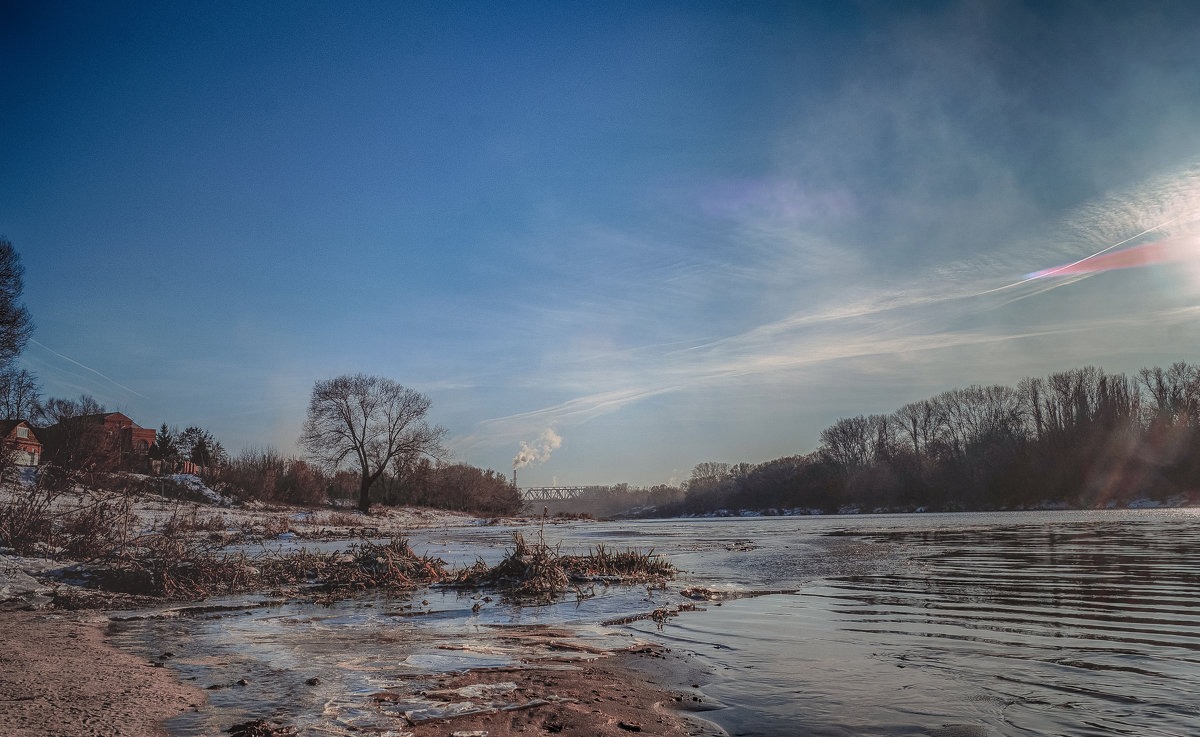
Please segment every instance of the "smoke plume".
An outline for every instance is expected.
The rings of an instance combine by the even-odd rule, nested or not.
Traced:
[[[553,450],[558,449],[562,443],[562,438],[552,429],[547,429],[531,444],[521,441],[519,451],[513,460],[513,468],[517,469],[535,463],[545,463],[549,458]]]

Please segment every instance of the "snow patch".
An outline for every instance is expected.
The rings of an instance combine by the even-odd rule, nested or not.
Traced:
[[[231,500],[206,486],[202,480],[197,476],[193,474],[177,474],[168,476],[168,478],[191,491],[199,493],[215,505],[228,507],[232,505]]]
[[[1132,500],[1127,507],[1134,510],[1139,509],[1159,509],[1165,506],[1161,501],[1143,497]]]

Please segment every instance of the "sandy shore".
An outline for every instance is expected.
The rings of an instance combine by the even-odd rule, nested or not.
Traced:
[[[105,641],[106,617],[85,612],[48,613],[0,611],[0,732],[8,737],[161,737],[167,734],[162,725],[165,720],[187,710],[203,706],[206,700],[204,692],[180,683],[168,670],[114,648]]]
[[[42,559],[4,557],[9,566],[0,586],[0,694],[0,734],[9,737],[81,736],[164,737],[164,722],[177,714],[206,707],[206,692],[180,682],[169,667],[116,649],[106,640],[107,618],[99,611],[14,610],[64,601],[64,592],[83,602],[89,595],[46,573]],[[623,652],[588,661],[563,661],[555,654],[526,662],[527,667],[479,671],[439,678],[437,688],[420,696],[435,705],[440,700],[458,705],[473,698],[454,691],[472,686],[503,697],[489,701],[507,708],[448,719],[411,719],[395,711],[396,734],[418,736],[484,732],[490,737],[519,734],[616,735],[642,733],[672,737],[722,732],[688,717],[688,709],[702,708],[699,694],[689,685],[697,679],[683,660],[660,648],[644,647],[637,652]],[[413,528],[481,523],[468,515],[423,509],[383,509],[369,516],[346,511],[291,508],[224,508],[140,496],[134,503],[135,527],[159,529],[170,524],[208,539],[231,536],[238,540],[283,537],[330,539],[400,535]],[[69,510],[89,501],[97,492],[87,490],[59,496],[55,503]],[[534,631],[516,635],[529,638],[570,637],[570,633]],[[397,693],[379,693],[376,704],[385,715]],[[84,606],[105,607],[103,594]]]
[[[119,650],[106,642],[107,619],[100,613],[0,611],[0,733],[8,737],[166,737],[164,721],[187,710],[204,708],[206,693],[178,681],[169,669]],[[719,729],[690,717],[688,712],[703,709],[702,697],[688,683],[699,678],[683,659],[661,648],[645,647],[636,652],[622,652],[562,669],[553,663],[537,662],[532,667],[477,671],[443,677],[431,697],[445,690],[447,702],[459,699],[455,689],[483,684],[504,684],[505,701],[522,705],[512,710],[424,721],[406,727],[401,717],[397,733],[428,737],[483,731],[490,737],[537,734],[616,736],[634,733],[675,737],[724,734]]]

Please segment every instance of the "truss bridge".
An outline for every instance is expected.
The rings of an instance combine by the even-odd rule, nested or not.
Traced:
[[[545,502],[561,500],[570,500],[580,498],[588,487],[582,486],[556,486],[552,487],[535,487],[522,489],[520,493],[523,501],[528,502]]]

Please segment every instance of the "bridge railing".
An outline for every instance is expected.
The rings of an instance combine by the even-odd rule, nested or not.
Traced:
[[[522,501],[533,502],[541,502],[576,499],[583,495],[588,487],[580,486],[556,486],[552,487],[533,487],[520,490]]]

